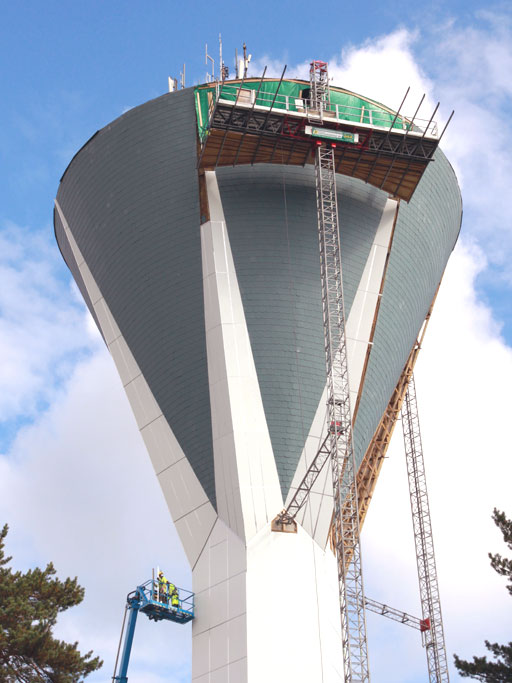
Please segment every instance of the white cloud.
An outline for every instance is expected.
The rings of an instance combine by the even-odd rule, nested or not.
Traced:
[[[507,451],[509,412],[508,388],[512,382],[512,351],[499,336],[499,327],[493,319],[491,311],[478,301],[475,291],[475,280],[485,263],[480,251],[461,242],[457,247],[448,266],[417,366],[416,379],[448,655],[451,663],[453,651],[467,658],[484,651],[484,638],[508,643],[512,621],[504,581],[490,568],[487,552],[505,550],[499,533],[490,518],[493,507],[497,506],[512,515],[510,504],[510,482],[512,478],[512,462]],[[399,424],[368,515],[364,533],[367,586],[368,595],[414,614],[420,614],[406,473]],[[406,627],[376,623],[372,615],[369,624],[378,633],[379,657],[374,663],[377,670],[392,666],[403,667],[395,680],[407,680],[419,662],[418,676],[425,665],[417,633],[415,643]],[[415,647],[415,661],[398,661],[395,652],[403,647],[405,653]]]
[[[423,94],[430,94],[433,86],[413,56],[412,47],[417,37],[415,33],[402,29],[374,41],[368,41],[361,47],[352,46],[342,50],[341,55],[330,60],[329,65],[329,72],[334,84],[370,97],[392,108],[398,109],[408,89],[410,89],[401,111],[405,114],[413,116]],[[425,100],[419,113],[419,118],[429,118],[434,108],[434,104],[430,96]]]
[[[508,204],[509,187],[512,170],[512,155],[510,149],[512,102],[512,27],[509,13],[481,12],[475,25],[459,26],[456,22],[446,30],[438,31],[431,49],[423,57],[430,60],[429,66],[435,80],[435,92],[445,105],[456,110],[455,118],[448,130],[443,144],[448,156],[455,164],[463,188],[465,208],[473,213],[473,219],[465,228],[481,241],[491,266],[497,268],[508,285],[512,285],[512,235]]]
[[[189,587],[191,580],[186,560],[121,385],[107,351],[102,349],[86,361],[79,363],[49,409],[31,425],[22,429],[7,456],[0,457],[0,519],[9,521],[8,552],[14,556],[12,566],[22,568],[54,562],[61,577],[77,575],[86,592],[84,604],[61,615],[56,632],[59,637],[72,642],[78,639],[82,652],[91,650],[105,659],[105,667],[88,681],[104,681],[111,676],[121,627],[121,621],[127,593],[151,576],[151,568],[160,564],[179,587]],[[130,676],[132,683],[171,680],[180,681],[189,679],[190,629],[165,622],[154,624],[141,615],[138,622]]]
[[[64,270],[59,255],[53,244],[50,231],[36,232],[7,222],[0,231],[0,356],[2,360],[2,371],[0,375],[0,420],[32,417],[40,407],[51,401],[59,384],[70,372],[77,356],[88,353],[94,348],[93,337],[85,332],[83,325],[84,313],[83,306],[71,298],[69,280],[58,276]]]

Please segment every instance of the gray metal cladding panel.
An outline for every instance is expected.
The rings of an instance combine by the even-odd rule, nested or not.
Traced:
[[[322,318],[320,270],[314,174],[313,169],[270,165],[217,169],[217,177],[265,411],[283,494],[287,494],[326,381]],[[386,199],[384,193],[347,178],[338,177],[338,188],[345,301],[348,314],[370,250]]]
[[[58,194],[58,200],[78,245],[150,388],[211,501],[215,504],[214,476],[204,320],[196,141],[196,120],[192,89],[162,96],[128,112],[97,133],[75,157],[63,177]]]
[[[360,462],[376,429],[404,367],[412,347],[430,306],[459,232],[462,212],[461,196],[453,169],[440,149],[435,156],[435,161],[429,165],[410,203],[401,202],[378,319],[355,429],[355,451]]]

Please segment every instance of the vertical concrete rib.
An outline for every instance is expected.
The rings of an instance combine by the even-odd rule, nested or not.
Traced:
[[[272,519],[282,506],[282,499],[277,471],[264,411],[241,298],[215,173],[206,171],[206,184],[210,209],[210,220],[201,226],[205,322],[209,384],[211,406],[216,493],[219,516],[243,539],[250,538]]]

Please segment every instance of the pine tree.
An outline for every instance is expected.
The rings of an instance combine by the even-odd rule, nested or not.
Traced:
[[[503,683],[512,682],[512,642],[502,645],[485,640],[485,646],[492,654],[495,661],[488,661],[486,657],[474,657],[472,662],[462,660],[454,654],[455,665],[462,677],[468,677],[489,683]],[[512,596],[512,559],[505,558],[498,554],[489,553],[492,568],[499,574],[508,578],[507,589]],[[494,509],[492,518],[502,533],[506,544],[512,551],[512,521],[507,518],[503,512]]]
[[[77,578],[61,581],[55,577],[56,571],[51,563],[43,570],[38,568],[25,572],[15,572],[6,566],[12,558],[5,556],[4,546],[9,526],[5,525],[0,533],[0,683],[75,683],[102,666],[102,661],[90,652],[82,656],[77,648],[78,643],[69,644],[54,638],[52,632],[59,613],[82,602],[85,590],[78,585]]]

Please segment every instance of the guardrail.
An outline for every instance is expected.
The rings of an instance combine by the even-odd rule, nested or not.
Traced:
[[[171,596],[164,591],[161,584],[158,580],[150,579],[138,587],[142,603],[141,609],[144,611],[144,606],[148,604],[156,605],[154,604],[162,605],[166,607],[172,607]],[[180,611],[194,616],[194,593],[184,589],[176,587],[178,592],[179,604],[177,607]]]
[[[216,83],[215,100],[210,100],[210,116],[213,111],[215,103],[219,99],[227,103],[236,103],[241,106],[279,110],[302,114],[316,120],[331,121],[341,121],[388,129],[391,127],[395,130],[409,131],[434,137],[438,137],[438,129],[437,122],[430,120],[415,118],[412,122],[411,117],[399,116],[395,118],[393,113],[363,105],[355,106],[347,104],[328,102],[324,104],[321,111],[310,106],[310,100],[306,98],[272,92],[265,92],[238,84]]]

